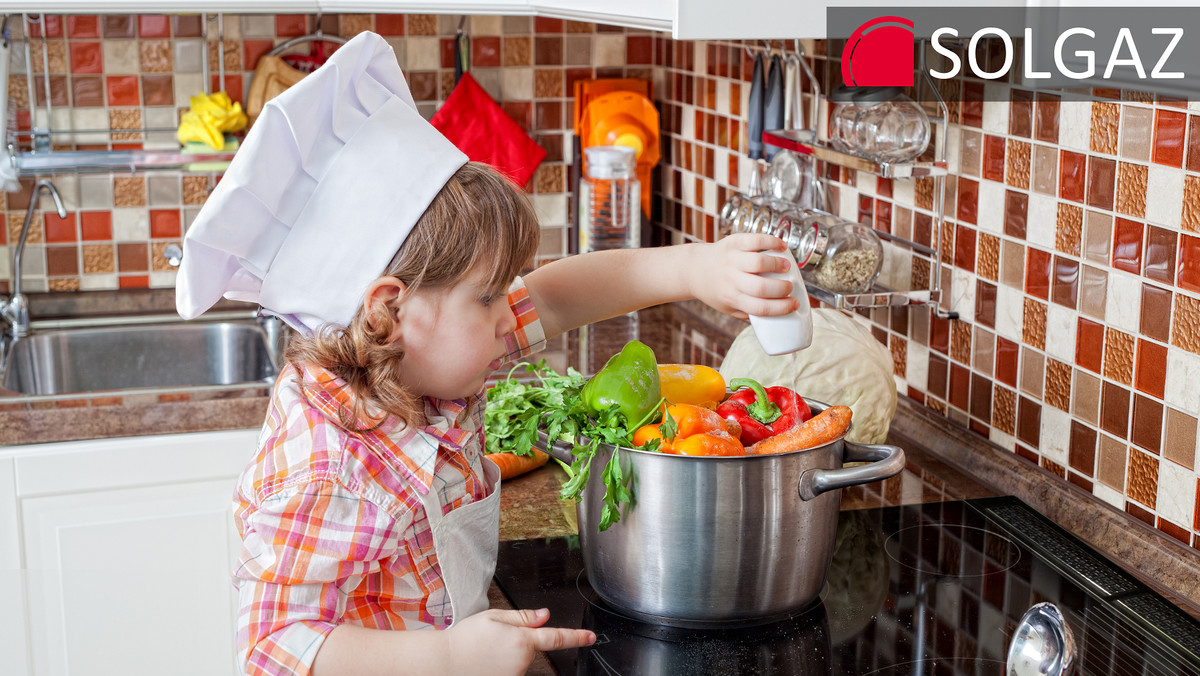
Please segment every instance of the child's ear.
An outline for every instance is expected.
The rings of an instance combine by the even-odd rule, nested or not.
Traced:
[[[396,277],[390,276],[381,276],[370,283],[364,294],[364,304],[367,309],[368,324],[372,323],[370,318],[385,312],[393,321],[398,317],[398,310],[407,289],[406,285]]]

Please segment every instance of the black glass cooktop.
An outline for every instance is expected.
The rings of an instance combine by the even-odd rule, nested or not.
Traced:
[[[577,537],[501,542],[495,580],[517,608],[549,607],[552,625],[592,628],[598,643],[586,648],[548,653],[559,674],[647,675],[736,674],[987,676],[1004,674],[1009,642],[1021,617],[1034,603],[1051,602],[1062,611],[1076,644],[1074,674],[1161,676],[1200,675],[1200,623],[1016,498],[1004,497],[841,512],[836,547],[825,586],[816,602],[788,619],[766,625],[715,629],[684,629],[635,621],[598,597],[587,582]]]

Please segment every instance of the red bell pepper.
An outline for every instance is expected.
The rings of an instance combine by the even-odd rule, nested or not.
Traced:
[[[806,402],[791,389],[780,386],[765,388],[757,381],[747,378],[735,378],[730,381],[730,387],[736,391],[715,410],[724,418],[735,420],[741,427],[740,441],[747,447],[765,438],[776,435],[804,422],[811,417],[811,412]]]

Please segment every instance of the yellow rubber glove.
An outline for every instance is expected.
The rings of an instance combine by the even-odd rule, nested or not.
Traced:
[[[239,103],[233,102],[226,92],[221,91],[210,95],[200,94],[190,98],[191,111],[199,113],[207,113],[211,115],[218,130],[222,132],[234,132],[242,130],[247,126],[248,120]]]
[[[224,134],[217,127],[216,121],[210,113],[199,113],[193,110],[183,114],[177,133],[178,140],[183,144],[194,141],[203,143],[211,147],[215,150],[221,150],[224,145]]]

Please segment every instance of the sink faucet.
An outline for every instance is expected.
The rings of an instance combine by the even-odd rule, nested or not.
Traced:
[[[55,203],[60,218],[65,218],[67,213],[60,196],[54,185],[48,179],[37,182],[30,197],[30,201],[13,258],[13,279],[14,283],[11,297],[0,306],[0,315],[9,325],[9,335],[15,338],[27,335],[29,330],[29,316],[27,302],[21,291],[22,279],[22,256],[31,222],[43,190],[48,191]]]

